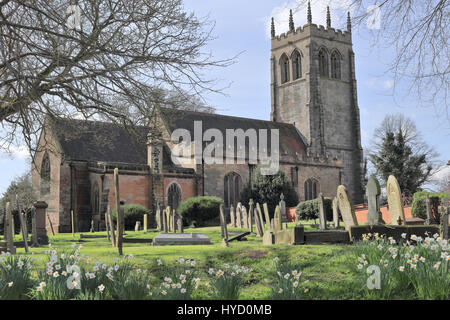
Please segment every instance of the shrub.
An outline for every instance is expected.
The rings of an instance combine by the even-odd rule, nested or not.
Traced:
[[[284,172],[280,170],[276,175],[262,175],[258,169],[252,178],[252,182],[243,189],[241,193],[241,203],[247,207],[250,199],[253,199],[255,203],[260,203],[260,205],[267,203],[270,215],[272,217],[276,206],[280,203],[280,194],[283,193],[286,204],[286,207],[292,207],[298,204],[298,196],[292,185],[288,180]]]
[[[318,207],[318,199],[312,199],[314,200],[304,201],[299,203],[296,208],[296,215],[297,221],[302,220],[317,219],[319,210]],[[333,217],[332,208],[332,199],[330,198],[324,197],[324,208],[327,219],[327,221],[332,221]]]
[[[219,216],[220,205],[222,204],[222,200],[220,198],[211,196],[202,196],[198,197],[192,197],[181,203],[176,212],[183,218],[184,222],[189,224],[193,221],[196,221],[198,225],[202,225],[208,220],[210,220]]]
[[[413,217],[425,219],[427,218],[426,209],[426,196],[428,193],[430,200],[430,205],[433,217],[434,217],[435,221],[440,221],[440,215],[438,211],[438,208],[442,199],[446,197],[450,197],[450,193],[433,193],[421,191],[414,193],[412,207],[411,211]]]
[[[148,214],[150,212],[148,209],[141,205],[137,204],[127,204],[125,205],[124,206],[124,217],[125,229],[128,230],[133,230],[137,221],[141,221],[142,224],[143,222],[143,218],[144,214]],[[113,211],[113,219],[116,224],[117,220],[116,216],[117,212],[115,208]]]

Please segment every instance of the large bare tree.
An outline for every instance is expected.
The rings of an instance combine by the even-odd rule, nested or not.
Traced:
[[[4,128],[0,131],[1,147],[7,147],[14,142],[26,143],[32,151],[36,143],[36,138],[43,126],[45,117],[71,117],[100,118],[126,125],[133,124],[133,114],[148,114],[151,107],[157,104],[165,105],[171,96],[160,92],[175,92],[184,97],[191,96],[201,97],[205,91],[220,91],[215,80],[206,77],[204,73],[212,67],[223,67],[232,63],[233,59],[215,59],[209,52],[205,52],[205,46],[212,38],[213,23],[206,18],[200,19],[184,10],[181,0],[0,0],[0,122]]]

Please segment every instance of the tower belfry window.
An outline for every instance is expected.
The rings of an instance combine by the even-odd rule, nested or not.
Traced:
[[[335,51],[335,52],[332,53],[331,58],[331,78],[336,79],[341,79],[341,72],[340,61],[340,57],[339,53]]]
[[[281,76],[281,83],[285,83],[289,81],[289,60],[285,53],[283,55],[280,60]]]
[[[329,73],[328,72],[328,56],[327,52],[323,49],[322,48],[319,52],[319,66],[320,76],[323,77],[328,77]]]
[[[302,77],[301,62],[301,56],[299,52],[297,51],[296,50],[292,56],[293,66],[293,80],[296,80],[301,78]]]

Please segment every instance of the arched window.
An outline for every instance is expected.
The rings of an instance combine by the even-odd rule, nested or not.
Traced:
[[[289,60],[286,54],[283,54],[281,58],[280,59],[281,77],[281,83],[285,83],[289,81]]]
[[[340,58],[340,54],[336,51],[334,51],[331,55],[331,78],[336,79],[341,79],[341,75]]]
[[[316,180],[312,179],[309,179],[305,181],[304,185],[304,189],[305,201],[310,200],[316,199],[320,190],[319,189],[319,184]]]
[[[327,52],[323,49],[320,49],[319,54],[319,66],[320,76],[323,77],[328,77],[329,73],[328,72],[328,56]]]
[[[229,208],[232,204],[236,209],[237,204],[240,200],[240,194],[242,187],[242,180],[239,174],[235,173],[236,172],[232,172],[227,174],[224,178],[224,199],[225,207]]]
[[[182,191],[180,186],[176,183],[172,183],[169,187],[167,193],[167,200],[168,206],[172,207],[170,208],[176,210],[180,204],[182,200]]]
[[[47,196],[50,192],[50,175],[51,171],[50,162],[49,158],[48,153],[45,153],[41,164],[40,179],[40,193],[41,197],[43,197]]]
[[[302,76],[301,57],[300,53],[296,50],[295,50],[292,56],[293,77],[293,80],[296,80],[301,78]]]

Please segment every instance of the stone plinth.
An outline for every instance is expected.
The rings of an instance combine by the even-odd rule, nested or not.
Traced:
[[[153,238],[153,245],[157,246],[168,245],[212,245],[210,238],[202,234],[198,233],[187,233],[179,234],[181,233],[174,234],[166,233],[162,233]]]
[[[44,245],[48,244],[48,238],[46,228],[46,210],[48,206],[46,202],[42,201],[39,201],[34,203],[35,210],[36,238],[38,242],[40,245]]]

